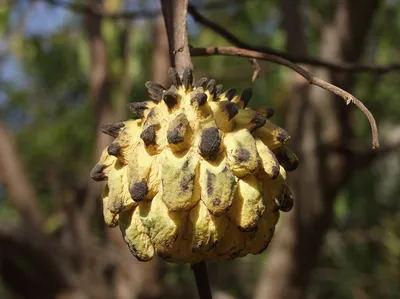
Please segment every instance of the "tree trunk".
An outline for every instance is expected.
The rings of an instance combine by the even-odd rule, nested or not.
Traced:
[[[0,120],[0,177],[4,183],[8,194],[8,198],[11,204],[20,214],[22,222],[40,231],[42,223],[42,219],[36,193],[31,183],[26,170],[18,154],[18,149],[14,139],[4,124]]]
[[[89,79],[89,91],[91,100],[94,106],[94,110],[96,123],[96,135],[95,156],[97,160],[103,150],[112,142],[109,136],[101,132],[100,128],[103,124],[117,121],[115,115],[111,99],[111,85],[109,65],[106,43],[101,31],[102,18],[86,15],[86,27],[90,44],[91,60]],[[142,264],[133,257],[125,243],[119,230],[115,229],[106,228],[106,235],[111,244],[108,250],[115,251],[120,262],[116,266],[112,279],[114,286],[114,297],[121,299],[126,299],[137,298],[141,288],[141,278]],[[100,184],[91,181],[89,184],[89,195],[85,204],[83,211],[79,217],[84,219],[85,226],[82,230],[90,228],[90,218],[95,210],[96,202],[100,202],[99,199],[101,192]],[[89,0],[88,3],[91,7],[102,5],[103,1],[99,0]],[[89,232],[85,235],[90,235]],[[101,275],[101,272],[97,274]]]
[[[284,298],[296,299],[305,298],[311,272],[317,261],[323,241],[323,238],[331,223],[333,202],[339,188],[348,176],[351,155],[335,152],[335,148],[342,146],[351,139],[351,130],[349,122],[349,107],[332,95],[321,89],[311,88],[308,94],[304,89],[300,94],[296,86],[291,96],[295,99],[290,101],[287,128],[292,135],[294,148],[300,159],[300,166],[293,174],[289,174],[291,187],[295,197],[295,207],[288,215],[282,215],[283,220],[268,252],[268,265],[257,285],[255,298],[279,299]],[[375,0],[338,0],[333,20],[323,26],[320,53],[321,58],[333,61],[357,62],[363,51],[366,36],[379,1]],[[298,1],[282,0],[281,6],[284,17],[288,36],[287,47],[290,52],[301,50],[304,42],[298,39],[302,36]],[[320,69],[314,73],[319,78],[332,82],[342,88],[347,89],[351,87],[351,76],[344,74],[336,74]],[[297,10],[297,17],[290,16]]]

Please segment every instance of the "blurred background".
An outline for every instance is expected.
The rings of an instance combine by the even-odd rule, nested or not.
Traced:
[[[232,32],[245,45],[270,48],[285,53],[316,75],[351,92],[365,103],[377,120],[381,136],[381,150],[372,152],[369,123],[361,112],[320,88],[309,86],[303,78],[285,67],[258,61],[261,70],[257,80],[252,81],[254,66],[248,59],[232,57],[193,57],[196,77],[213,77],[226,88],[234,87],[239,90],[251,86],[254,90],[252,105],[273,106],[276,110],[273,120],[291,132],[292,145],[300,160],[300,167],[288,177],[295,199],[295,208],[289,213],[282,213],[277,232],[267,251],[262,254],[209,265],[209,274],[215,298],[293,299],[308,298],[341,299],[400,298],[400,65],[400,0],[199,0],[190,2],[194,10]],[[37,298],[77,299],[86,298],[197,298],[195,283],[189,266],[169,264],[159,259],[144,264],[135,260],[124,243],[119,229],[109,229],[103,223],[99,184],[91,181],[89,174],[101,151],[111,140],[98,129],[101,124],[131,118],[126,103],[147,100],[144,83],[150,79],[168,85],[167,70],[169,66],[168,44],[158,1],[134,0],[40,0],[0,0],[0,298],[9,299]],[[228,40],[198,22],[189,14],[189,42],[194,47],[231,45]]]

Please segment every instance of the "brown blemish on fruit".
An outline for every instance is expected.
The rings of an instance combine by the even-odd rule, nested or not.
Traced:
[[[141,180],[143,181],[134,183],[132,187],[129,189],[132,199],[137,202],[142,201],[146,196],[148,192],[148,188],[147,183],[144,178]]]

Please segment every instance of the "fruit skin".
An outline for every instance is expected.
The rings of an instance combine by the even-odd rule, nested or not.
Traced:
[[[124,211],[119,214],[119,225],[124,239],[133,255],[140,261],[150,261],[153,257],[155,251],[150,238],[140,218],[139,210],[136,206],[133,212],[129,211]]]
[[[119,226],[123,237],[133,255],[140,261],[150,261],[156,254],[169,262],[184,263],[195,263],[201,261],[229,260],[249,254],[259,254],[266,249],[273,236],[281,211],[287,212],[293,207],[293,198],[286,183],[286,171],[293,171],[298,165],[298,159],[286,144],[290,139],[288,132],[268,121],[273,114],[273,108],[247,108],[253,92],[248,88],[238,96],[234,88],[223,92],[214,80],[201,79],[193,84],[193,71],[187,68],[181,78],[172,68],[170,73],[173,85],[168,89],[152,81],[146,83],[151,100],[133,103],[129,107],[139,118],[102,126],[102,132],[116,138],[103,152],[91,175],[95,181],[106,181],[102,195],[104,220],[111,227]]]
[[[258,223],[264,212],[265,208],[263,201],[262,195],[259,188],[257,180],[255,176],[250,174],[240,179],[239,180],[235,198],[232,207],[228,213],[228,217],[236,224],[239,229],[246,232],[253,231],[257,228]]]
[[[198,180],[198,158],[195,153],[189,151],[184,155],[177,155],[168,150],[164,150],[160,155],[160,160],[161,188],[162,199],[167,207],[169,211],[178,212],[186,211],[194,207],[200,199],[200,195],[199,184],[195,182]]]
[[[200,186],[206,186],[201,189],[201,199],[211,214],[218,217],[227,213],[231,207],[234,199],[237,187],[237,179],[229,167],[225,158],[224,160],[218,161],[214,163],[203,160],[200,165],[200,178],[199,182]]]

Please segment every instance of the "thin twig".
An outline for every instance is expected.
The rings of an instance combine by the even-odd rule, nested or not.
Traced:
[[[208,279],[207,268],[205,261],[194,264],[191,265],[191,268],[194,273],[195,278],[198,291],[198,292],[200,299],[212,299],[212,296],[210,287]]]
[[[316,77],[298,65],[282,57],[270,54],[234,47],[211,47],[209,48],[191,48],[190,51],[192,56],[210,56],[214,55],[233,56],[251,58],[269,61],[277,64],[286,66],[298,73],[307,80],[309,84],[318,86],[335,94],[343,98],[347,104],[353,103],[365,114],[370,124],[372,133],[372,148],[375,149],[379,147],[378,135],[378,131],[375,120],[370,111],[366,108],[362,102],[351,94],[334,85],[327,82]]]
[[[202,15],[195,6],[189,4],[188,12],[193,18],[197,22],[212,30],[232,44],[240,48],[260,52],[265,54],[279,56],[294,63],[304,64],[312,66],[324,67],[334,71],[357,72],[371,72],[383,74],[388,72],[400,70],[400,63],[394,63],[386,65],[371,65],[363,64],[341,63],[336,63],[311,57],[307,56],[298,56],[267,47],[252,45],[240,39],[228,30],[211,20]]]
[[[252,82],[254,83],[258,78],[260,74],[261,68],[257,61],[257,59],[249,59],[249,60],[252,65],[254,69],[252,77]]]

